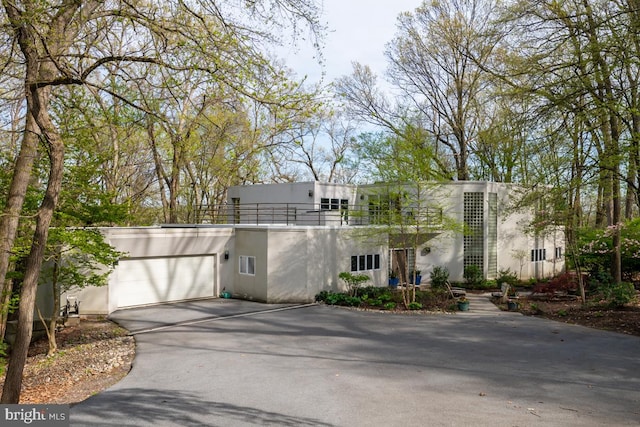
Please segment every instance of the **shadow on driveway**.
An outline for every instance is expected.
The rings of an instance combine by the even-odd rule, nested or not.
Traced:
[[[113,317],[129,330],[165,325],[161,329],[136,335],[137,353],[131,374],[110,389],[71,408],[71,425],[238,426],[260,425],[411,426],[500,426],[529,425],[568,426],[639,425],[640,417],[640,338],[523,316],[504,315],[403,315],[359,311],[321,305],[298,307],[272,306],[233,300],[222,303],[213,301],[115,312]]]

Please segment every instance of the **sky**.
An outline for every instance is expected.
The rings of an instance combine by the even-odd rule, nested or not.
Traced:
[[[421,4],[422,0],[324,0],[324,13],[320,21],[327,23],[329,31],[323,51],[325,64],[323,69],[326,73],[325,84],[342,76],[351,74],[353,60],[365,65],[369,65],[378,76],[382,77],[387,65],[384,55],[385,45],[392,40],[396,31],[397,16],[402,12],[412,11]],[[285,52],[285,62],[300,77],[307,75],[310,84],[320,81],[322,69],[313,58],[313,49],[300,41],[299,52]]]

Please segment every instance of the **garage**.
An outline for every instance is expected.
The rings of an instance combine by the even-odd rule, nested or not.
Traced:
[[[132,258],[121,260],[114,272],[109,291],[110,307],[116,309],[142,305],[184,300],[209,297],[215,296],[215,255],[189,256],[146,258]]]

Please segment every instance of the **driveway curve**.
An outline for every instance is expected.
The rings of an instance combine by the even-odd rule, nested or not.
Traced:
[[[84,426],[423,426],[623,426],[640,424],[640,338],[492,310],[449,315],[403,315],[359,311],[321,305],[294,306],[261,304],[244,301],[218,299],[125,310],[114,313],[112,318],[136,335],[137,353],[131,373],[115,386],[71,408],[71,425]]]

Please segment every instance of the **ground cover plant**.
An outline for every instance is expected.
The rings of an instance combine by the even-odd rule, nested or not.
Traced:
[[[372,310],[394,311],[396,312],[422,310],[435,311],[448,311],[455,310],[455,301],[451,298],[449,293],[445,289],[415,290],[416,297],[414,301],[405,306],[402,293],[400,290],[387,287],[381,287],[369,286],[360,288],[357,297],[348,292],[340,292],[322,291],[316,295],[315,300],[330,305],[353,307]]]

